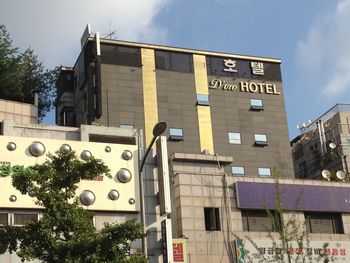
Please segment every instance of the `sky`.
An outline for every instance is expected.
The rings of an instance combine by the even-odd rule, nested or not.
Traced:
[[[31,46],[47,68],[53,68],[60,65],[73,66],[80,51],[80,38],[87,23],[91,23],[92,32],[100,32],[102,37],[114,31],[117,39],[223,52],[238,54],[278,58],[282,60],[281,67],[290,138],[297,136],[299,132],[295,125],[317,118],[337,103],[350,103],[350,0],[204,0],[62,0],[58,1],[46,0],[0,0],[0,24],[5,24],[13,40],[13,44],[23,50]],[[46,117],[43,123],[54,124],[54,116],[53,112]]]

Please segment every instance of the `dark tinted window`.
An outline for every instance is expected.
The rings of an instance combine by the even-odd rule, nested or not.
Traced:
[[[32,220],[37,221],[38,219],[38,214],[26,213],[14,213],[14,225],[24,225],[27,221],[31,221]]]
[[[306,229],[307,227],[308,232],[313,233],[317,233],[338,234],[344,234],[342,222],[340,214],[334,213],[316,213],[306,212],[305,215]]]
[[[220,217],[219,208],[204,208],[205,224],[205,230],[208,231],[219,231],[221,230],[220,221]]]
[[[0,226],[3,225],[8,225],[8,214],[6,213],[0,213]]]
[[[74,111],[75,110],[71,107],[65,107],[61,112],[60,116],[59,117],[58,124],[64,126],[68,126],[75,127],[76,123],[76,117]]]
[[[242,215],[243,231],[252,231],[265,232],[276,231],[280,228],[281,224],[281,222],[280,215],[276,214],[277,213],[272,212],[271,216],[264,210],[242,210]]]
[[[107,64],[122,65],[126,66],[141,67],[141,61],[140,48],[128,47],[113,45],[101,45],[101,59],[102,63]]]
[[[158,51],[156,49],[155,53],[155,57],[156,69],[160,69],[173,71],[182,72],[193,72],[193,62],[192,55],[190,54],[174,52]]]

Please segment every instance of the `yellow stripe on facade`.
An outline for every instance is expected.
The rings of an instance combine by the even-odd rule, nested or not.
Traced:
[[[206,149],[210,151],[210,153],[214,154],[213,137],[212,133],[211,112],[209,106],[205,106],[197,105],[198,120],[201,152]],[[208,82],[205,56],[193,54],[194,71],[196,90],[196,94],[202,94],[209,95]]]
[[[145,130],[146,146],[150,143],[153,137],[153,129],[154,125],[158,122],[158,114],[157,99],[156,82],[155,67],[154,50],[152,49],[142,48],[141,51],[142,69],[143,91],[144,114],[145,124]]]

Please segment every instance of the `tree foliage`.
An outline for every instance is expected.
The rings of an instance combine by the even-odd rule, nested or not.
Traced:
[[[99,160],[92,158],[85,162],[79,161],[74,152],[63,153],[58,151],[55,155],[49,154],[47,160],[42,164],[33,166],[30,170],[14,174],[12,178],[12,185],[23,194],[35,197],[35,203],[43,207],[43,217],[38,221],[29,221],[22,227],[5,226],[0,233],[0,246],[2,254],[6,251],[15,252],[23,260],[39,259],[43,262],[60,263],[84,262],[88,263],[107,262],[147,262],[143,256],[125,256],[130,249],[131,242],[143,236],[143,227],[134,219],[121,224],[106,224],[102,230],[96,230],[93,223],[93,213],[79,206],[75,193],[80,180],[91,180],[98,175],[105,175],[110,177],[108,168]]]
[[[57,69],[52,70],[48,70],[44,68],[43,64],[39,61],[38,56],[34,53],[33,49],[29,48],[22,53],[17,48],[13,47],[13,43],[4,25],[0,25],[0,98],[5,99],[19,101],[29,103],[34,103],[34,96],[37,92],[39,97],[38,106],[38,113],[39,121],[41,121],[46,114],[53,106],[55,94],[55,83],[57,76]]]

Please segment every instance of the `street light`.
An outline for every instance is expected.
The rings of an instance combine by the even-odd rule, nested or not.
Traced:
[[[167,127],[167,123],[163,121],[159,121],[154,127],[153,130],[153,137],[149,145],[148,146],[146,151],[141,160],[139,168],[140,189],[141,213],[141,222],[143,225],[144,232],[145,234],[146,220],[145,211],[144,192],[143,171],[146,159],[157,137],[164,133]],[[147,247],[147,238],[145,235],[142,239],[142,247],[143,253],[147,259],[148,254]]]

